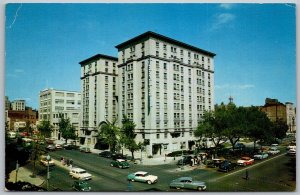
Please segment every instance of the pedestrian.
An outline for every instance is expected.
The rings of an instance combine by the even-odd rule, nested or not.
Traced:
[[[245,174],[245,179],[248,180],[249,179],[249,175],[248,170],[247,168]]]
[[[132,187],[133,187],[130,180],[128,180],[128,191],[132,191]]]
[[[73,165],[73,160],[71,158],[69,161],[70,165]]]

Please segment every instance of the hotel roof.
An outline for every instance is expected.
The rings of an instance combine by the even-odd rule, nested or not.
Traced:
[[[216,54],[213,53],[199,48],[182,42],[165,36],[163,35],[158,34],[151,31],[148,31],[131,39],[120,44],[116,46],[115,47],[119,50],[126,46],[139,41],[142,39],[148,39],[151,37],[159,39],[176,45],[192,50],[198,52],[203,53],[212,57],[216,55]]]

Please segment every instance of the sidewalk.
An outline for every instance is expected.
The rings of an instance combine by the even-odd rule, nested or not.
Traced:
[[[24,167],[19,167],[19,169],[17,173],[17,181],[19,181],[28,182],[37,186],[41,186],[44,182],[44,180],[43,178],[38,176],[34,177],[31,177],[32,173],[32,171],[27,168],[25,167],[27,166],[22,166]],[[9,174],[9,180],[7,181],[15,183],[16,179],[16,169]]]

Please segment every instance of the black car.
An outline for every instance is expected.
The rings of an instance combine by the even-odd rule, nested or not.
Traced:
[[[191,163],[191,159],[194,157],[190,156],[183,156],[183,159],[178,160],[177,165],[183,165],[190,164]]]
[[[113,153],[111,158],[114,160],[121,159],[127,159],[127,157],[122,154],[118,153]]]
[[[227,172],[233,170],[234,170],[237,165],[236,163],[232,163],[231,161],[225,160],[219,165],[219,169],[218,170],[223,172]]]
[[[68,144],[64,145],[63,144],[63,148],[67,150],[76,150],[80,147],[79,146]]]
[[[100,153],[99,152],[99,156],[107,158],[112,158],[113,153],[109,151],[104,151]]]

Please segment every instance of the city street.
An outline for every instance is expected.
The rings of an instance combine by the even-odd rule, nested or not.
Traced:
[[[197,180],[206,182],[207,187],[207,191],[229,191],[295,191],[296,182],[292,181],[293,175],[293,165],[289,164],[291,157],[285,155],[284,153],[274,156],[262,161],[257,161],[252,165],[246,167],[249,172],[249,180],[242,179],[245,175],[245,167],[240,167],[228,173],[219,172],[214,168],[207,168],[203,169],[197,168],[193,170],[186,168],[182,171],[174,164],[168,164],[147,166],[133,163],[129,169],[121,169],[109,166],[111,161],[110,159],[102,158],[95,154],[80,153],[79,151],[72,151],[62,150],[49,153],[53,158],[59,160],[61,156],[74,161],[74,165],[84,169],[93,175],[92,181],[89,181],[93,191],[177,191],[179,190],[169,188],[170,181],[182,176],[190,176]],[[74,180],[68,174],[68,167],[54,166],[51,171],[50,185],[51,189],[57,189],[63,191],[72,191],[71,186]],[[127,174],[137,171],[146,171],[154,175],[158,176],[158,183],[150,185],[144,183],[132,182],[128,187]],[[182,189],[178,191],[188,191]]]

